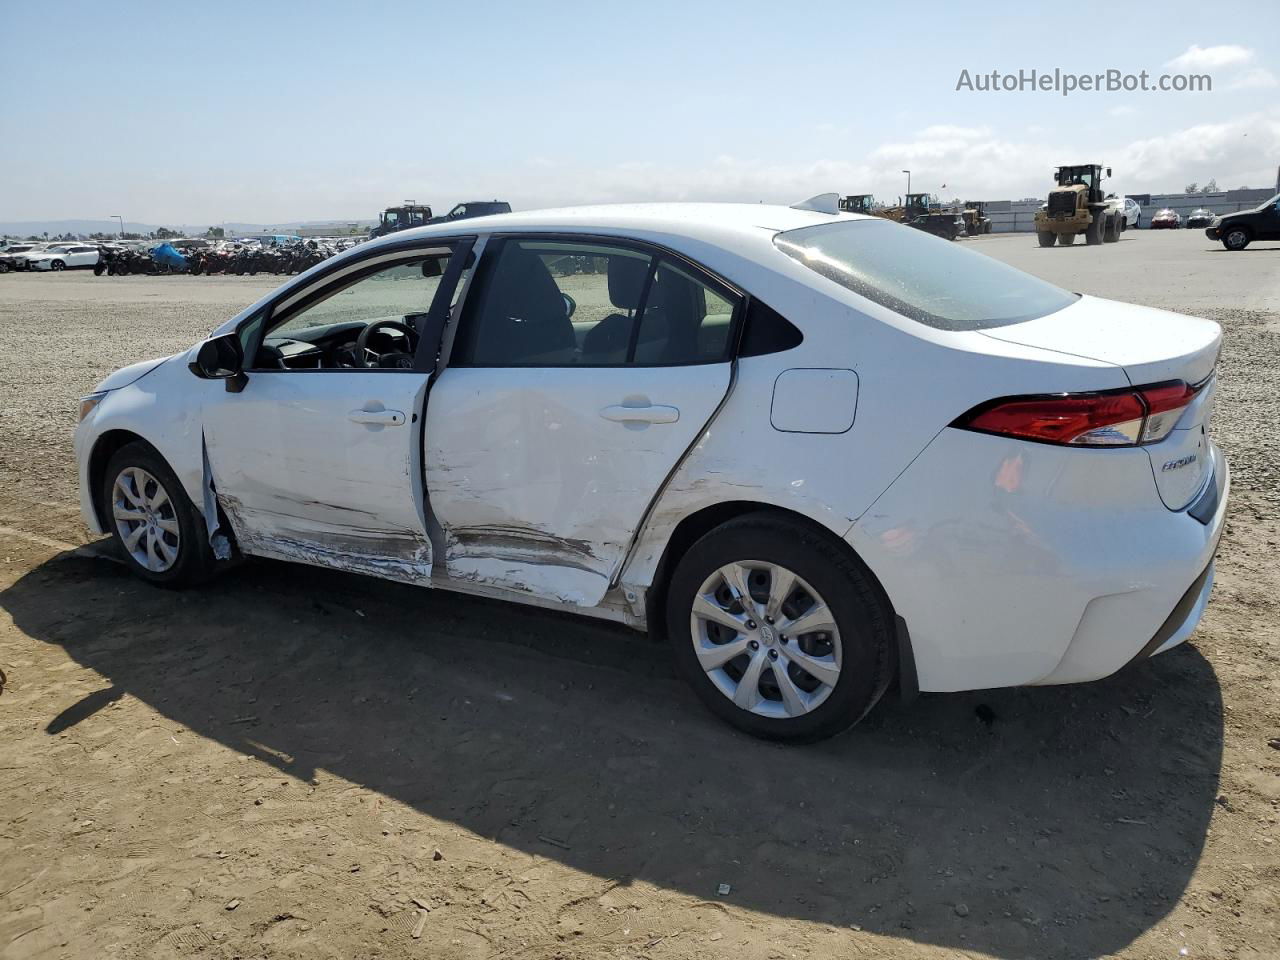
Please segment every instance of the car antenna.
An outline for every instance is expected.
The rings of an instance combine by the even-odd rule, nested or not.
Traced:
[[[816,195],[799,203],[790,206],[794,209],[833,214],[839,214],[839,194],[835,192],[829,192]]]

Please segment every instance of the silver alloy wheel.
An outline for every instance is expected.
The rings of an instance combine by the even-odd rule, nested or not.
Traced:
[[[180,529],[175,506],[164,488],[154,476],[140,467],[127,467],[117,476],[112,489],[112,511],[118,533],[125,549],[133,559],[148,571],[160,573],[172,567],[179,555]]]
[[[740,708],[764,717],[784,719],[808,714],[827,700],[839,679],[842,662],[841,638],[833,614],[822,597],[794,572],[778,564],[759,561],[741,561],[718,568],[703,583],[694,598],[690,623],[695,655],[711,682]]]

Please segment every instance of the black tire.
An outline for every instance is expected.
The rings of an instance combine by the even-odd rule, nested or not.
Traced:
[[[1248,246],[1252,239],[1248,230],[1242,227],[1234,226],[1229,228],[1222,236],[1223,246],[1230,251],[1242,251]]]
[[[2,274],[10,272],[11,268],[8,262],[0,260],[0,274]]]
[[[1041,231],[1037,233],[1039,245],[1042,247],[1050,247],[1054,245],[1055,239],[1055,234],[1050,231]]]
[[[1107,217],[1104,224],[1104,242],[1113,243],[1119,241],[1120,231],[1120,220],[1119,216],[1114,214]]]
[[[853,726],[871,710],[887,688],[894,671],[894,617],[890,603],[870,571],[845,545],[823,530],[764,512],[739,517],[719,526],[698,540],[678,562],[667,589],[666,621],[677,670],[710,709],[728,723],[753,736],[779,741],[810,742],[833,736]],[[842,654],[838,678],[821,704],[798,716],[766,717],[737,706],[702,668],[694,648],[691,619],[695,596],[706,580],[725,564],[752,562],[784,566],[808,584],[828,604],[841,637]],[[784,645],[788,638],[778,635],[776,642]]]
[[[1089,245],[1097,245],[1102,243],[1104,239],[1105,218],[1099,210],[1092,213],[1092,219],[1085,232],[1086,242]]]
[[[1068,246],[1073,244],[1075,240],[1076,234],[1072,233],[1061,233],[1057,235],[1057,242],[1059,246]]]
[[[214,572],[215,560],[209,544],[206,525],[171,469],[154,448],[142,442],[134,442],[126,445],[114,453],[108,462],[100,492],[102,511],[115,547],[131,571],[140,578],[158,586],[179,587],[195,584],[208,579]],[[113,515],[113,493],[116,481],[124,471],[135,467],[143,469],[160,484],[172,505],[179,528],[176,558],[166,570],[158,571],[148,569],[125,547],[118,525]]]
[[[101,259],[93,268],[94,275],[100,277],[107,271],[107,265]]]
[[[63,261],[54,259],[49,266],[52,271],[61,271],[65,269],[65,264]]]

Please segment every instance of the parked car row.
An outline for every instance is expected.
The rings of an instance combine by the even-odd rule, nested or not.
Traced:
[[[0,254],[0,274],[16,270],[58,271],[77,268],[92,268],[100,261],[99,247],[96,243],[64,242],[51,244],[35,243],[13,244],[6,247]]]
[[[101,241],[13,242],[0,246],[0,274],[15,271],[60,271],[68,269],[91,269],[98,275],[189,273],[195,275],[208,273],[245,274],[267,273],[284,275],[300,273],[364,240],[356,238],[282,238],[284,242],[272,244],[257,239],[228,241],[199,238],[157,242],[105,242]]]
[[[359,238],[294,240],[276,245],[252,241],[230,241],[182,240],[140,248],[136,246],[103,245],[103,257],[94,269],[98,275],[115,275],[168,273],[253,275],[259,273],[286,275],[300,273],[359,242]]]

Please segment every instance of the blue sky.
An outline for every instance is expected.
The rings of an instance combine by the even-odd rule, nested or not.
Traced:
[[[1102,161],[1113,165],[1119,190],[1141,193],[1216,178],[1220,186],[1270,186],[1280,158],[1280,3],[1074,3],[1065,16],[1033,3],[646,2],[329,3],[315,2],[176,4],[61,1],[5,5],[0,49],[8,93],[0,102],[0,221],[123,215],[135,221],[187,223],[369,217],[388,203],[410,198],[445,208],[460,200],[501,197],[522,208],[564,203],[640,199],[731,199],[793,202],[822,189],[894,196],[905,188],[904,166],[913,169],[913,188],[967,198],[1041,196],[1057,163]],[[960,73],[1033,69],[1090,73],[1105,70],[1211,73],[1210,93],[978,93],[955,90]]]

